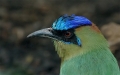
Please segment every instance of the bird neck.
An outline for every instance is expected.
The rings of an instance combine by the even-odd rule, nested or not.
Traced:
[[[93,27],[87,26],[81,27],[77,29],[76,28],[75,34],[81,39],[82,45],[81,47],[77,45],[71,44],[65,44],[64,42],[58,41],[54,41],[54,43],[56,50],[58,54],[61,59],[61,66],[60,75],[80,75],[78,74],[83,75],[118,75],[120,74],[119,67],[118,67],[116,59],[114,57],[110,51],[108,47],[107,41],[105,39],[98,29],[93,25]]]
[[[65,62],[62,62],[60,71],[60,75],[118,75],[120,74],[119,67],[118,67],[116,59],[114,57],[109,50],[105,49],[104,50],[102,49],[98,50],[96,50],[85,53],[87,54],[79,55],[74,57],[64,61]]]

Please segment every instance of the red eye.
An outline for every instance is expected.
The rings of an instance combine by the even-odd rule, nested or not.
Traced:
[[[67,31],[64,35],[66,38],[70,38],[72,34],[72,33]]]

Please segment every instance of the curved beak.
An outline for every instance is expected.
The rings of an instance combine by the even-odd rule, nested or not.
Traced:
[[[58,39],[59,37],[58,36],[54,34],[54,30],[51,28],[44,28],[46,29],[42,29],[34,32],[28,35],[27,38],[32,37],[46,37],[54,39]]]

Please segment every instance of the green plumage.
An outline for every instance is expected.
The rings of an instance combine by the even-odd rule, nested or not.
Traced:
[[[110,51],[108,47],[107,41],[106,40],[103,36],[99,31],[95,31],[98,29],[94,29],[95,25],[93,28],[89,26],[82,26],[84,27],[80,27],[80,29],[75,31],[75,34],[79,37],[80,37],[82,42],[82,46],[80,47],[76,45],[72,44],[64,44],[63,42],[59,41],[54,41],[55,47],[62,61],[61,64],[60,75],[120,75],[120,73],[118,65],[116,60],[113,55]]]
[[[112,53],[110,52],[109,47],[106,40],[102,34],[101,33],[99,29],[91,22],[87,19],[83,17],[77,16],[62,16],[62,17],[55,21],[52,28],[46,28],[32,33],[27,37],[36,36],[52,38],[54,40],[54,44],[57,52],[59,56],[61,59],[60,75],[120,75],[120,71],[116,60]]]

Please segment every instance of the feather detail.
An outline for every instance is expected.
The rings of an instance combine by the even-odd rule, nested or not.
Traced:
[[[91,28],[92,29],[96,31],[96,32],[101,33],[101,32],[98,28],[93,22]]]
[[[52,28],[56,30],[67,30],[72,28],[76,28],[80,26],[91,26],[92,24],[92,22],[86,18],[82,16],[78,16],[72,15],[70,16],[64,15],[62,16],[53,23]]]

